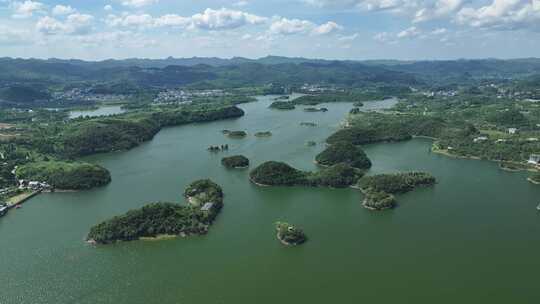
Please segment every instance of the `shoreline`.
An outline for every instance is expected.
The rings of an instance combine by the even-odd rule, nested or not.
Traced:
[[[528,181],[533,184],[538,185],[540,185],[540,182],[538,181],[533,180],[531,177],[528,177],[527,180]]]

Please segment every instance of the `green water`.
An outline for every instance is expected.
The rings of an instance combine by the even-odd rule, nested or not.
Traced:
[[[253,166],[268,160],[281,160],[303,169],[315,169],[312,159],[324,146],[308,147],[304,143],[309,140],[321,142],[337,128],[352,104],[324,105],[331,110],[326,113],[307,113],[300,110],[282,112],[266,109],[271,99],[265,98],[261,102],[242,105],[247,115],[239,119],[164,129],[151,141],[131,151],[97,156],[88,159],[110,168],[114,180],[109,186],[87,192],[42,194],[0,220],[0,303],[186,303],[191,304],[236,303],[447,303],[532,303],[540,300],[537,290],[540,266],[540,214],[534,209],[540,201],[540,188],[525,181],[526,174],[501,171],[491,162],[452,159],[428,152],[431,141],[420,139],[402,143],[373,145],[364,148],[374,164],[371,173],[405,170],[427,170],[438,178],[440,184],[398,197],[400,206],[390,212],[374,213],[360,207],[362,195],[353,189],[260,188],[247,182],[248,171],[227,171],[219,165],[222,156],[242,153],[250,158]],[[183,189],[191,180],[210,177],[223,186],[226,196],[223,211],[207,236],[173,240],[131,242],[95,248],[84,243],[83,238],[93,224],[151,201],[164,200],[180,202]],[[275,238],[273,222],[284,219],[304,228],[310,238],[304,246],[286,249]],[[248,138],[236,140],[224,138],[221,129],[246,130],[251,134]],[[208,154],[206,146],[227,143],[232,147],[227,154]],[[271,130],[275,136],[268,138],[254,138],[253,132]],[[299,121],[315,121],[319,127],[300,127]]]

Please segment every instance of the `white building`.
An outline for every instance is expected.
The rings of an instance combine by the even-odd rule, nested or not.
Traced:
[[[538,165],[540,162],[540,154],[531,154],[528,161],[529,164]]]
[[[509,128],[508,131],[509,134],[516,134],[518,130],[517,128]]]

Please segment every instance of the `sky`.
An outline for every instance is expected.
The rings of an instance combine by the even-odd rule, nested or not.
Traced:
[[[364,60],[373,59],[426,60],[469,58],[511,58],[540,57],[540,0],[230,0],[95,0],[89,1],[57,0],[0,0],[0,57],[51,58],[98,60],[113,58],[217,57],[228,58],[236,56],[254,58],[270,55],[297,57]]]

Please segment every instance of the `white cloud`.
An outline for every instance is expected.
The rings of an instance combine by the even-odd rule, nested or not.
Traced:
[[[386,32],[382,32],[377,34],[372,38],[375,40],[382,43],[394,43],[395,41],[395,36],[390,33]]]
[[[296,34],[301,34],[307,33],[312,30],[315,26],[315,24],[309,21],[296,19],[279,18],[273,22],[270,27],[270,32],[273,34],[289,35]]]
[[[135,8],[139,8],[157,3],[160,1],[158,0],[124,0],[123,2],[122,0],[122,5],[131,7]]]
[[[276,17],[271,24],[269,30],[270,34],[285,35],[304,34],[321,35],[329,34],[338,30],[344,29],[343,27],[332,21],[319,25],[307,20],[293,19],[282,18]]]
[[[397,34],[397,38],[413,38],[418,36],[422,33],[421,32],[417,27],[413,26],[402,31]]]
[[[438,0],[433,4],[422,8],[417,11],[414,17],[413,22],[417,23],[446,17],[456,13],[462,7],[466,0]]]
[[[54,15],[66,15],[74,13],[76,10],[70,6],[58,5],[57,5],[53,8],[52,13]]]
[[[12,17],[15,18],[25,18],[32,17],[34,13],[40,11],[45,7],[43,3],[34,1],[33,1],[28,0],[23,2],[17,1],[12,2],[9,6],[13,9],[13,13]]]
[[[343,27],[332,21],[323,24],[316,27],[312,30],[312,33],[316,35],[324,35],[329,34],[336,31],[344,29],[343,28]]]
[[[490,4],[476,8],[470,7],[462,8],[458,13],[456,19],[457,23],[474,27],[478,27],[509,30],[507,29],[534,28],[538,28],[540,24],[540,0],[493,0]]]
[[[182,27],[186,27],[190,25],[192,23],[191,22],[190,18],[184,17],[178,15],[172,14],[168,14],[154,19],[154,25],[159,27],[162,26]]]
[[[267,19],[259,16],[247,13],[241,11],[231,10],[223,8],[219,10],[208,9],[207,9],[202,13],[191,16],[192,27],[209,30],[214,30],[231,29],[241,27],[245,25],[255,25],[264,23]]]
[[[262,17],[240,11],[223,8],[219,10],[207,9],[202,13],[196,14],[190,17],[185,17],[174,14],[169,14],[158,17],[153,17],[148,14],[126,14],[121,16],[113,15],[109,15],[105,22],[110,26],[135,27],[141,28],[164,27],[166,26],[179,27],[190,29],[213,30],[226,30],[233,29],[249,25],[258,25],[266,22],[267,18]]]
[[[102,8],[106,11],[110,11],[113,10],[113,7],[110,5],[106,5]]]
[[[346,36],[342,36],[338,38],[338,40],[343,41],[351,41],[356,40],[359,36],[359,34],[357,33],[354,34]]]
[[[65,21],[61,21],[55,18],[47,16],[40,18],[36,24],[36,30],[41,33],[47,35],[53,35],[68,34],[79,35],[86,34],[90,31],[94,17],[90,15],[84,14],[75,13],[68,16]]]
[[[324,8],[330,7],[331,8],[353,8],[367,10],[371,11],[388,10],[397,12],[406,11],[418,7],[420,0],[301,0],[304,2],[311,5]]]

